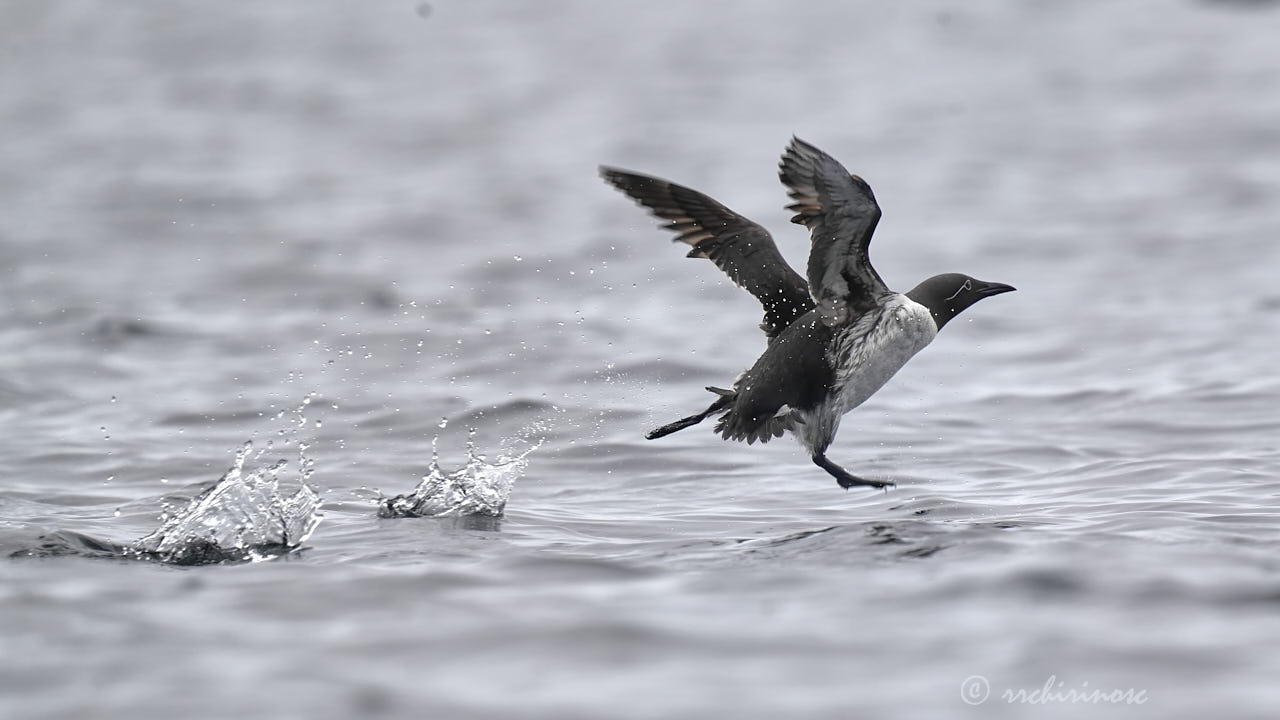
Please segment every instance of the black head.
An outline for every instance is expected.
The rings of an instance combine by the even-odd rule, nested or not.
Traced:
[[[912,300],[925,306],[930,310],[939,329],[962,311],[984,298],[1015,290],[1012,286],[1006,284],[985,282],[959,273],[949,273],[934,276],[924,281],[906,294]]]

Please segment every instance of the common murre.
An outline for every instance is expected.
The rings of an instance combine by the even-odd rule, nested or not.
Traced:
[[[894,483],[856,477],[826,457],[843,415],[867,400],[912,357],[931,342],[945,324],[975,302],[1016,288],[955,273],[932,276],[904,294],[889,290],[870,263],[867,248],[882,213],[868,184],[821,150],[794,137],[780,160],[779,176],[794,202],[786,208],[797,213],[791,220],[812,231],[806,281],[784,261],[768,231],[700,192],[654,177],[603,166],[601,176],[664,221],[663,228],[678,233],[676,240],[693,246],[687,257],[706,257],[762,303],[768,346],[752,367],[740,374],[731,390],[708,387],[718,397],[706,410],[648,432],[645,438],[656,439],[698,423],[721,412],[714,430],[727,440],[766,441],[790,431],[808,451],[813,462],[835,477],[841,487],[885,487]]]

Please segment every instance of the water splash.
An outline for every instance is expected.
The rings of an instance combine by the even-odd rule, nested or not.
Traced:
[[[322,518],[320,496],[304,480],[311,466],[303,459],[303,484],[293,495],[283,496],[279,489],[279,475],[288,462],[281,460],[272,465],[246,473],[243,466],[253,450],[253,442],[246,442],[237,453],[233,465],[217,483],[194,498],[181,510],[166,513],[161,527],[126,550],[126,554],[181,565],[191,565],[238,561],[255,561],[273,558],[296,549],[312,534]]]
[[[475,429],[471,429],[467,446],[468,459],[465,466],[455,471],[445,471],[440,468],[436,437],[432,441],[432,454],[428,472],[412,492],[392,497],[379,497],[378,516],[385,518],[432,517],[501,517],[515,482],[527,469],[529,455],[543,444],[540,438],[518,453],[503,452],[492,462],[477,451],[474,443]]]

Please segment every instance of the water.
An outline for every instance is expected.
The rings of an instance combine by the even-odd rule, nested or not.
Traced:
[[[166,510],[161,527],[129,547],[125,553],[178,565],[269,559],[300,548],[312,534],[322,518],[319,497],[314,489],[304,483],[292,495],[282,495],[279,488],[279,476],[287,461],[281,460],[267,467],[245,474],[244,465],[253,448],[248,441],[237,454],[232,468],[215,484],[190,501],[185,508]]]
[[[0,15],[0,525],[0,717],[298,717],[1272,717],[1280,700],[1280,517],[1280,376],[1276,376],[1280,71],[1271,5],[1217,2],[915,4],[742,2],[611,4],[565,1],[536,4],[290,2],[217,8],[201,3],[6,3]],[[641,212],[595,177],[598,162],[656,173],[700,188],[770,228],[793,264],[804,262],[805,234],[788,223],[773,165],[792,132],[830,151],[871,183],[885,211],[871,252],[881,276],[900,290],[935,272],[960,271],[1020,288],[971,309],[844,425],[830,456],[859,475],[895,480],[893,490],[842,492],[791,443],[726,445],[703,427],[646,443],[643,431],[699,409],[763,348],[758,306],[702,260],[686,260]],[[314,487],[323,519],[313,532],[267,537],[271,551],[193,567],[123,556],[214,485],[250,439],[243,479],[284,460],[265,518],[315,519],[310,506],[272,505]],[[422,478],[494,479],[491,513],[447,512],[444,518],[379,518],[379,499],[441,497]],[[1114,702],[1071,701],[1091,689],[1133,691]],[[542,441],[513,473],[496,468]],[[235,500],[214,524],[255,503]]]
[[[502,516],[515,482],[527,469],[529,455],[540,445],[534,445],[516,454],[504,453],[491,463],[469,442],[467,448],[467,462],[465,466],[453,471],[443,470],[439,464],[436,442],[433,439],[431,463],[426,474],[412,492],[406,494],[379,498],[378,513],[381,518],[437,518],[454,517],[477,518],[498,518]]]

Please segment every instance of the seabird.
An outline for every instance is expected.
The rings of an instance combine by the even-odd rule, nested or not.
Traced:
[[[706,410],[650,431],[645,438],[656,439],[720,414],[715,430],[723,439],[763,443],[790,431],[810,454],[811,459],[847,489],[854,486],[885,487],[894,483],[857,477],[830,460],[826,454],[844,414],[866,401],[958,314],[981,299],[1016,289],[1006,284],[982,281],[956,272],[930,277],[905,294],[889,290],[868,259],[868,245],[882,213],[868,184],[818,148],[794,137],[780,160],[779,176],[791,199],[792,222],[806,226],[812,234],[806,281],[785,262],[767,230],[704,194],[663,179],[603,166],[601,176],[664,221],[662,228],[678,233],[675,240],[692,246],[688,257],[707,258],[761,302],[765,316],[760,326],[769,339],[766,349],[751,367],[739,375],[731,389],[707,387],[717,398]]]

